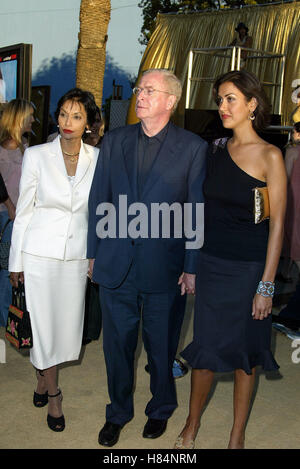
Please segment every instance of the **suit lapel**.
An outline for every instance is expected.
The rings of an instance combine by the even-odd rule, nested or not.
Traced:
[[[61,174],[63,176],[67,179],[67,174],[62,152],[60,142],[60,136],[58,136],[53,142],[49,143],[50,152],[52,156],[53,156],[52,161],[58,170]]]
[[[83,142],[81,142],[81,146],[79,155],[78,164],[76,170],[75,178],[74,183],[74,187],[78,184],[79,184],[85,175],[91,163],[91,159],[90,150],[88,146],[83,144]]]
[[[90,165],[91,161],[90,151],[89,151],[88,147],[81,142],[81,146],[79,156],[78,163],[75,175],[74,186],[78,184],[82,179],[86,173]],[[48,144],[52,146],[50,148],[50,152],[54,158],[52,160],[54,164],[59,171],[65,178],[69,188],[71,191],[71,186],[67,178],[67,173],[62,152],[60,142],[60,137],[58,136],[54,141]]]
[[[132,193],[134,200],[138,199],[137,198],[137,182],[138,160],[138,140],[140,124],[132,126],[132,132],[124,138],[122,144],[124,163],[127,175],[128,180]]]
[[[181,148],[177,144],[177,136],[176,127],[170,122],[167,134],[165,139],[162,145],[149,173],[145,184],[142,193],[142,197],[143,199],[150,189],[160,180],[161,176],[165,174],[169,169],[172,165],[172,161],[177,155]]]

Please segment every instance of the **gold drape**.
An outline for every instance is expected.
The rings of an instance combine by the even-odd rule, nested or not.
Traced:
[[[110,0],[81,0],[80,13],[80,26],[79,43],[77,55],[76,86],[93,93],[97,104],[100,108],[102,103],[103,81],[105,66],[106,45],[107,37],[107,31],[110,18],[111,5]]]
[[[183,85],[183,95],[173,119],[179,124],[183,126],[188,65],[188,55],[191,48],[205,48],[226,47],[236,37],[235,28],[239,22],[244,22],[249,28],[249,34],[253,39],[252,49],[287,55],[284,70],[284,83],[282,101],[282,125],[291,125],[290,115],[295,106],[291,98],[293,80],[300,78],[300,3],[293,2],[287,4],[245,7],[240,9],[188,14],[162,14],[158,15],[155,31],[152,35],[142,59],[139,72],[139,77],[143,70],[151,68],[166,68],[172,70],[180,79]],[[230,69],[230,61],[218,58],[207,58],[207,56],[198,56],[194,59],[193,76],[204,76],[214,78]],[[246,69],[255,73],[262,82],[280,82],[280,60],[247,60]],[[190,107],[196,109],[216,109],[211,97],[211,91],[212,83],[192,84]],[[128,116],[128,123],[133,123],[137,121],[134,110],[134,99],[131,100]],[[274,111],[278,108],[280,93],[276,93]],[[266,92],[271,97],[272,87],[266,87]]]

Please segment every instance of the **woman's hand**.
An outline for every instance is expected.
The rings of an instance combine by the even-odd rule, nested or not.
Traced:
[[[252,311],[252,313],[253,319],[260,320],[262,320],[266,318],[272,311],[272,298],[270,297],[265,297],[259,294],[256,294],[253,300]]]
[[[10,282],[12,286],[17,288],[19,282],[24,283],[24,273],[22,272],[10,272]]]

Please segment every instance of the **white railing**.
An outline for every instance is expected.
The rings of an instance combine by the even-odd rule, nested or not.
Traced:
[[[283,86],[285,63],[285,55],[281,54],[275,54],[268,52],[255,49],[240,47],[242,46],[226,46],[228,47],[208,48],[201,48],[191,49],[189,53],[188,66],[187,86],[186,93],[186,109],[190,108],[191,87],[193,82],[214,82],[217,77],[195,77],[192,75],[194,62],[194,56],[198,54],[203,55],[208,55],[225,59],[230,60],[230,70],[240,70],[242,58],[241,55],[242,51],[247,51],[247,62],[251,60],[261,60],[266,59],[270,60],[277,59],[281,60],[280,67],[280,79],[279,83],[275,82],[261,82],[265,86],[272,87],[272,92],[273,108],[275,113],[275,102],[277,101],[277,106],[276,113],[281,114],[282,104]],[[276,88],[279,88],[279,95],[277,100],[275,98],[275,92]]]

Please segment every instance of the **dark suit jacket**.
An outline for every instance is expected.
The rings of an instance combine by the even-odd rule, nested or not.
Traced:
[[[194,208],[196,202],[203,203],[202,185],[205,174],[205,160],[207,144],[198,136],[170,123],[167,135],[153,164],[139,200],[137,193],[138,139],[140,124],[131,125],[116,129],[106,134],[103,139],[89,199],[89,221],[87,258],[95,258],[93,279],[102,286],[109,288],[115,288],[121,285],[134,259],[137,267],[137,282],[140,289],[145,292],[165,292],[175,288],[182,272],[195,273],[198,250],[185,248],[185,237],[175,238],[172,229],[170,238],[151,238],[150,224],[151,204],[192,203]],[[127,195],[127,207],[136,202],[142,202],[149,212],[149,238],[119,237],[119,195]],[[96,215],[97,205],[104,202],[110,202],[116,209],[116,238],[99,239],[96,233],[96,226],[102,216]],[[137,215],[128,216],[128,224]],[[126,209],[121,212],[123,222]]]

